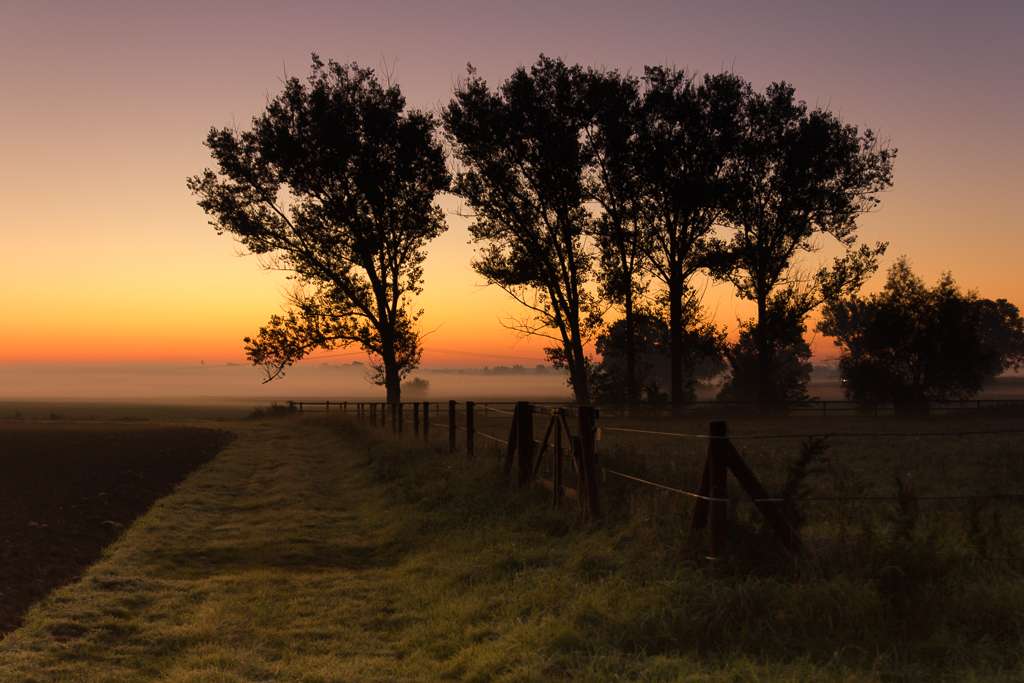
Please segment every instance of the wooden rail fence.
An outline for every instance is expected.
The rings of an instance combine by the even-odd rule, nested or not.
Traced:
[[[593,520],[601,516],[598,457],[595,441],[599,409],[589,406],[549,407],[520,401],[511,412],[483,404],[485,414],[495,412],[512,415],[507,441],[484,434],[479,435],[506,445],[503,469],[508,475],[515,469],[519,488],[538,484],[552,493],[552,506],[557,509],[565,498],[576,500],[579,507]],[[771,497],[729,439],[725,421],[710,421],[707,454],[698,491],[691,495],[696,501],[690,524],[691,531],[709,528],[709,560],[713,563],[724,556],[727,533],[727,474],[731,471],[745,492],[764,515],[784,546],[794,554],[800,553],[801,541],[796,531],[783,514],[780,500]],[[447,406],[447,425],[431,422],[431,408],[435,419],[440,419],[442,404],[427,402],[405,404],[329,402],[288,402],[291,408],[304,412],[306,406],[323,406],[323,411],[335,410],[373,428],[387,429],[389,421],[392,434],[403,434],[403,424],[410,421],[414,436],[429,440],[431,425],[448,428],[449,452],[456,452],[458,429],[465,431],[465,453],[474,458],[476,434],[474,417],[479,405],[472,401],[464,402],[464,427],[458,425],[458,402],[451,400]],[[534,415],[548,419],[541,440],[534,437]],[[569,463],[576,479],[574,487],[565,478],[565,463]],[[411,420],[404,419],[407,405],[411,410]],[[575,421],[576,434],[571,433]]]

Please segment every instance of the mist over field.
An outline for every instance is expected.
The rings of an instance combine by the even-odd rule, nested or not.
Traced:
[[[358,363],[340,365],[324,364],[301,364],[288,369],[285,376],[265,384],[263,370],[249,365],[121,364],[22,364],[0,365],[0,400],[166,400],[177,401],[244,399],[275,401],[315,399],[346,401],[385,401],[385,389],[367,382],[367,367]],[[471,369],[419,369],[409,379],[420,377],[430,383],[425,395],[407,389],[403,393],[403,401],[439,400],[503,400],[564,401],[572,400],[563,375],[549,368],[539,373],[536,368]]]
[[[92,364],[0,364],[0,401],[32,400],[105,401],[163,401],[175,403],[269,402],[290,400],[385,401],[385,389],[367,382],[367,367],[361,364],[300,364],[287,370],[285,377],[263,384],[264,375],[261,368],[238,364],[216,365],[96,363]],[[430,383],[425,394],[404,386],[402,399],[407,402],[456,400],[561,402],[573,400],[564,375],[547,366],[543,369],[498,367],[453,369],[425,368],[416,370],[409,379],[420,378]],[[817,365],[808,388],[810,396],[825,400],[843,400],[842,385],[833,369]],[[1003,398],[1024,396],[1024,380],[1014,373],[1008,373],[981,392],[977,398]],[[697,400],[714,400],[718,386],[698,388]]]

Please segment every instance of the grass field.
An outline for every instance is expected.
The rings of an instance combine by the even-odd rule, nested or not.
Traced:
[[[692,504],[684,497],[609,476],[602,483],[605,517],[594,524],[582,521],[571,505],[551,512],[546,490],[515,491],[500,473],[498,449],[479,447],[475,461],[448,453],[441,433],[428,445],[319,418],[220,423],[240,438],[141,518],[78,583],[59,590],[31,611],[24,627],[0,641],[0,681],[360,681],[427,680],[847,681],[1020,680],[1024,677],[1024,582],[1020,574],[1020,502],[927,501],[926,494],[1021,492],[1021,435],[868,439],[736,441],[772,493],[796,481],[799,496],[878,493],[895,499],[869,505],[824,501],[793,504],[818,552],[795,560],[783,552],[746,503],[730,505],[730,560],[713,572],[699,560],[707,539],[683,534]],[[600,443],[601,465],[693,491],[706,444],[605,432]],[[922,423],[842,422],[842,430],[969,431],[949,418]],[[730,434],[822,432],[822,421],[730,424]],[[970,418],[972,432],[1022,427],[1016,418]],[[498,416],[477,425],[503,437]],[[805,477],[791,474],[803,447]],[[701,433],[707,425],[696,422],[673,431]]]

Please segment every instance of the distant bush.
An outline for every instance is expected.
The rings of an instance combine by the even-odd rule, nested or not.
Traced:
[[[254,407],[249,413],[248,418],[254,420],[272,418],[281,418],[296,413],[297,411],[294,405],[279,404],[274,401],[269,407]]]
[[[410,401],[421,401],[427,398],[429,391],[430,382],[419,377],[415,377],[401,384],[403,400]]]

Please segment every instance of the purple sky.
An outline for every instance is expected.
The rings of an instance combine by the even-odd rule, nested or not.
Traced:
[[[185,186],[185,178],[211,164],[203,140],[210,126],[246,125],[280,89],[283,74],[305,76],[312,51],[327,59],[393,70],[412,107],[433,109],[445,103],[468,61],[494,86],[542,53],[580,64],[640,73],[646,64],[667,64],[703,71],[734,70],[760,88],[777,79],[792,82],[803,100],[833,109],[847,122],[876,129],[899,149],[894,188],[878,213],[862,220],[862,241],[889,240],[885,267],[904,252],[927,282],[950,269],[962,286],[1024,306],[1024,287],[1018,265],[1023,248],[1024,159],[1024,3],[1018,2],[786,2],[519,2],[499,6],[488,2],[233,2],[61,2],[5,0],[0,5],[0,244],[3,249],[0,362],[95,360],[244,361],[241,340],[279,310],[279,276],[259,272],[251,259],[234,259],[231,239],[216,236]],[[427,263],[424,328],[439,328],[426,346],[539,358],[541,344],[515,341],[497,322],[502,310],[515,311],[498,291],[475,289],[465,223],[453,217],[450,231],[433,246]],[[751,314],[725,287],[713,287],[705,299],[733,330],[737,316]],[[429,351],[425,360],[443,365],[458,359]]]

